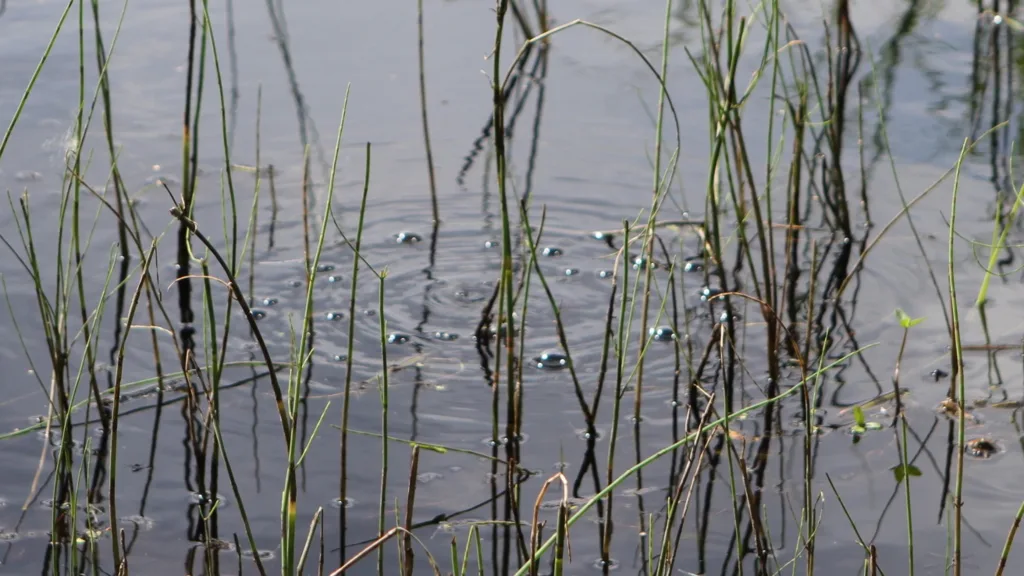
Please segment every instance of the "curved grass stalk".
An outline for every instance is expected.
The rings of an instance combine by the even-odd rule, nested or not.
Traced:
[[[586,503],[582,504],[566,522],[567,526],[571,526],[580,520],[597,502],[606,497],[628,478],[660,458],[695,440],[708,431],[724,425],[726,418],[720,418],[706,424],[678,441],[660,449],[623,472],[603,489],[591,497]],[[810,374],[798,383],[775,396],[750,405],[731,414],[732,419],[738,418],[752,412],[767,408],[796,393],[810,380],[870,348],[876,345],[872,344],[849,353],[827,365],[823,368]],[[515,576],[523,576],[528,573],[532,564],[538,560],[555,542],[557,535],[547,539],[537,550],[536,554],[525,563],[515,572]]]

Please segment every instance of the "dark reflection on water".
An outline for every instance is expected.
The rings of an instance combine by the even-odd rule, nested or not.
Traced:
[[[773,191],[796,189],[773,206],[774,232],[776,278],[762,296],[781,312],[772,320],[748,297],[767,281],[736,239],[716,248],[703,237],[708,113],[701,83],[680,46],[699,49],[699,3],[678,2],[672,14],[669,83],[684,131],[678,173],[650,254],[635,244],[619,263],[623,223],[649,208],[654,107],[658,86],[626,50],[587,33],[534,45],[513,71],[506,91],[510,184],[539,236],[535,263],[521,232],[512,238],[516,275],[540,268],[558,305],[568,350],[535,273],[523,326],[521,396],[509,400],[498,294],[500,215],[494,181],[491,104],[479,57],[489,51],[493,22],[491,8],[468,2],[426,2],[427,73],[441,222],[432,221],[418,107],[414,9],[378,3],[266,2],[267,11],[211,6],[219,50],[223,44],[227,130],[240,229],[256,224],[248,244],[223,239],[221,113],[207,62],[205,89],[193,147],[183,157],[180,137],[185,83],[199,84],[199,69],[186,58],[190,31],[187,7],[158,2],[131,8],[110,63],[112,151],[93,125],[82,180],[136,208],[140,226],[101,210],[83,270],[87,307],[94,308],[110,275],[100,333],[77,333],[104,352],[61,358],[62,374],[84,374],[76,402],[101,395],[100,410],[78,411],[68,443],[24,416],[46,412],[51,367],[34,287],[10,252],[0,263],[10,307],[0,310],[1,334],[0,433],[33,426],[31,433],[3,440],[4,481],[0,488],[0,564],[13,573],[50,573],[97,562],[109,572],[113,518],[133,569],[160,574],[183,562],[189,574],[279,568],[280,490],[285,481],[281,427],[262,354],[213,267],[182,227],[167,228],[168,195],[196,195],[195,218],[219,250],[230,254],[272,357],[288,359],[307,283],[306,251],[320,225],[333,153],[316,128],[336,122],[346,84],[353,85],[332,210],[344,232],[354,238],[365,140],[373,143],[369,204],[363,240],[365,265],[388,270],[386,313],[377,313],[377,285],[365,266],[351,302],[352,251],[331,228],[314,281],[308,370],[299,376],[298,445],[310,447],[297,472],[300,539],[318,506],[324,508],[325,565],[336,568],[377,536],[381,454],[379,432],[380,322],[386,322],[391,437],[465,451],[420,450],[412,528],[439,560],[476,525],[488,574],[512,574],[529,542],[532,507],[546,478],[564,471],[571,514],[625,469],[687,435],[700,421],[708,400],[691,382],[717,394],[714,411],[736,410],[788,388],[814,367],[879,342],[823,376],[814,392],[749,414],[701,440],[702,457],[684,445],[634,475],[586,513],[572,531],[574,568],[589,571],[645,571],[641,549],[664,530],[667,498],[689,493],[675,568],[694,573],[732,574],[785,564],[803,544],[802,508],[823,511],[815,530],[817,567],[861,567],[864,555],[837,500],[888,571],[906,562],[903,484],[893,478],[902,450],[890,430],[897,404],[886,398],[903,331],[890,317],[897,306],[927,321],[913,329],[897,375],[908,431],[918,569],[930,573],[941,566],[957,461],[955,415],[941,408],[957,378],[950,370],[946,257],[949,187],[916,199],[955,162],[963,137],[981,138],[963,166],[956,233],[985,244],[1013,210],[1018,162],[1020,43],[1012,27],[981,6],[870,2],[829,6],[827,33],[801,2],[789,2],[788,57],[799,69],[833,70],[834,83],[803,101],[795,84],[776,87],[788,123],[785,151],[770,179]],[[990,571],[1020,497],[1021,406],[1019,228],[996,260],[986,308],[971,308],[989,250],[957,243],[957,267],[971,431],[965,475],[964,567]],[[55,262],[61,181],[72,143],[77,89],[77,37],[64,31],[0,163],[0,182],[14,194],[28,191],[42,262]],[[7,6],[0,0],[0,48],[8,81],[0,86],[0,117],[11,118],[60,7],[51,2]],[[661,11],[626,3],[579,0],[557,6],[558,21],[584,16],[622,32],[654,59],[660,46]],[[631,320],[625,371],[614,365],[622,303],[641,305],[634,288],[648,271],[657,283],[646,324]],[[120,400],[116,512],[108,498],[111,397],[121,339],[129,338]],[[778,151],[765,149],[768,93],[761,87],[742,104],[754,167]],[[131,329],[123,324],[138,280],[139,250],[161,235],[152,289],[141,299]],[[353,381],[346,492],[341,496],[337,426],[349,362]],[[388,502],[404,501],[411,473],[407,444],[394,442],[389,463]],[[213,294],[218,339],[232,311],[223,372],[213,371],[204,293]],[[216,388],[221,434],[244,502],[236,502],[216,436],[207,425]],[[561,487],[553,484],[538,506],[546,537],[552,533]],[[16,240],[18,211],[2,210],[0,234]],[[875,244],[885,223],[912,201],[915,209]],[[798,130],[808,157],[790,166],[786,160]],[[254,555],[244,537],[239,504],[244,504],[257,543]],[[517,31],[543,29],[524,2]],[[851,434],[854,406],[861,406],[870,427]],[[75,466],[57,475],[52,462],[63,449]],[[99,203],[89,195],[81,212],[89,227]],[[98,15],[108,44],[117,14]],[[745,193],[764,194],[764,175],[755,175]],[[645,340],[642,380],[630,373]],[[723,236],[736,229],[736,214],[723,213]],[[740,63],[739,79],[758,65],[752,56]],[[72,301],[68,321],[81,325],[82,310]],[[747,477],[733,500],[730,475]],[[73,524],[68,503],[71,492],[80,495]],[[351,572],[374,572],[370,558]],[[400,563],[388,548],[386,566]]]

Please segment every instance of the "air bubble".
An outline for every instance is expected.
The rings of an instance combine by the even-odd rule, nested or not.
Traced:
[[[560,369],[566,367],[569,362],[568,357],[564,354],[558,351],[546,351],[534,359],[537,367],[541,369]]]
[[[418,243],[422,241],[422,237],[418,234],[408,231],[402,231],[395,235],[395,239],[397,243],[402,244],[413,244]]]
[[[658,326],[650,329],[649,333],[655,341],[664,342],[676,340],[676,332],[669,326]]]

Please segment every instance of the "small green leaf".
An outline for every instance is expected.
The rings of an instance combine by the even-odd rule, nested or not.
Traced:
[[[898,484],[902,483],[905,475],[904,467],[901,465],[897,465],[889,469],[894,473],[895,479]]]
[[[863,409],[859,406],[854,406],[853,411],[854,422],[856,423],[857,427],[865,428],[865,419]]]
[[[850,429],[853,434],[858,436],[866,432],[866,428],[863,426],[855,424]]]
[[[908,329],[922,322],[925,318],[912,318],[908,315],[902,310],[902,309],[898,308],[895,310],[895,314],[900,324],[904,329]]]
[[[921,471],[916,466],[910,465],[905,466],[901,465],[897,465],[891,468],[894,474],[897,484],[901,483],[907,476],[918,477],[922,475]]]

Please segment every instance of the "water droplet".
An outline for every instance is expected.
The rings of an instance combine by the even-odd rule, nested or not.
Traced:
[[[347,498],[343,501],[339,498],[334,498],[331,502],[331,506],[338,509],[343,508],[352,508],[355,504],[355,500],[351,498]]]
[[[563,255],[564,251],[560,248],[553,246],[548,246],[543,249],[542,254],[548,257],[558,257]]]
[[[579,438],[583,440],[600,439],[603,435],[601,431],[596,429],[591,430],[585,429],[577,429],[576,433]]]
[[[331,264],[319,264],[316,268],[317,272],[330,272],[334,270],[335,266]]]
[[[484,243],[484,247],[488,249],[492,249],[496,248],[500,246],[499,242],[495,240],[489,240]]]
[[[683,271],[689,273],[696,273],[705,271],[705,266],[703,262],[696,260],[687,261],[683,268]]]
[[[332,311],[325,314],[325,318],[329,321],[337,321],[343,319],[343,312]]]
[[[728,311],[723,311],[718,319],[722,323],[728,322],[730,318]],[[742,317],[738,314],[733,313],[731,317],[733,321],[739,321]]]
[[[211,505],[214,503],[214,499],[209,493],[195,492],[191,492],[189,495],[189,502],[193,504],[204,505]],[[227,498],[219,493],[216,497],[216,501],[218,508],[222,508],[226,506],[228,502]]]
[[[701,300],[706,302],[710,300],[723,293],[724,293],[721,289],[708,286],[706,286],[701,289],[700,296]]]
[[[444,331],[438,331],[434,333],[434,338],[438,340],[447,341],[453,341],[458,339],[458,334],[451,333]]]
[[[534,359],[537,367],[543,369],[558,369],[566,367],[568,364],[568,357],[561,352],[552,350],[553,351],[546,351]]]
[[[669,326],[664,326],[653,327],[648,331],[655,341],[665,342],[668,341],[673,341],[676,337],[675,331]]]
[[[333,360],[336,362],[346,362],[348,358],[348,356],[344,354],[337,354],[333,356]]]
[[[402,244],[413,244],[418,243],[422,241],[422,237],[416,233],[407,231],[402,231],[395,235],[395,239],[397,243]]]
[[[656,268],[657,264],[652,262],[648,263],[648,261],[645,257],[641,256],[636,256],[632,261],[632,266],[634,270],[642,270],[649,266],[652,268]]]
[[[395,332],[388,335],[387,339],[388,343],[393,344],[405,344],[411,340],[411,336],[404,334]]]
[[[507,332],[506,330],[507,324],[501,323],[500,327],[496,328],[493,322],[490,326],[490,332],[492,336],[496,336],[504,338]],[[519,331],[519,326],[517,324],[513,326],[513,336],[518,335]],[[513,320],[516,321],[515,317]]]
[[[169,187],[177,186],[179,183],[178,179],[172,176],[164,175],[155,175],[148,177],[145,181],[146,186],[163,186],[165,185]]]
[[[274,306],[278,304],[279,302],[280,301],[276,298],[272,297],[270,297],[262,299],[262,304],[265,306]]]
[[[591,235],[592,239],[603,241],[608,241],[613,238],[613,234],[608,234],[602,231],[594,231]]]
[[[597,277],[603,279],[610,279],[614,277],[614,272],[610,270],[602,269],[597,272]]]
[[[436,480],[442,479],[445,477],[441,474],[436,472],[425,472],[417,475],[417,481],[422,484],[427,484]]]
[[[568,277],[574,276],[579,274],[580,270],[576,268],[566,268],[564,271],[564,275]]]
[[[271,550],[257,550],[256,553],[260,560],[271,560],[275,558],[275,552]],[[240,556],[247,558],[253,558],[254,555],[251,549],[246,549],[239,552]]]
[[[265,311],[258,309],[252,309],[251,311],[252,315],[255,320],[261,320],[266,318],[267,314]]]
[[[14,177],[16,181],[21,183],[37,181],[42,179],[42,173],[35,171],[27,171],[20,171],[16,172]]]
[[[130,515],[121,517],[120,520],[123,523],[129,523],[133,524],[138,528],[144,531],[148,531],[154,527],[155,521],[151,518],[140,515]]]
[[[342,281],[342,277],[338,275],[330,275],[328,278],[328,282],[332,283],[336,283]]]

